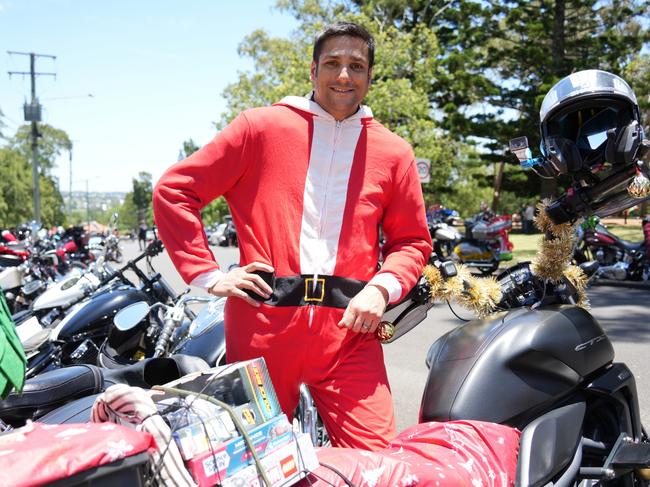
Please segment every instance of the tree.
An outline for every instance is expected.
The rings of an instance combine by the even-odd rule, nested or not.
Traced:
[[[200,148],[191,138],[183,142],[183,146],[181,150],[184,157],[187,157],[200,149]]]
[[[41,205],[41,220],[43,225],[47,227],[63,225],[66,221],[65,210],[65,204],[62,196],[58,188],[58,183],[52,176],[40,175]]]
[[[0,226],[7,227],[15,226],[33,218],[32,189],[32,181],[31,166],[23,154],[10,148],[0,148],[0,172],[3,176],[0,180]],[[41,218],[43,226],[61,225],[65,223],[64,204],[53,177],[41,175],[40,180],[42,211]]]
[[[5,126],[6,126],[3,121],[2,118],[3,120],[4,115],[1,109],[0,110],[0,139],[4,139],[5,138],[2,131]]]
[[[641,113],[642,121],[646,134],[650,134],[650,54],[639,54],[625,67],[624,74],[624,78],[629,83],[636,94]]]
[[[650,39],[647,24],[640,21],[650,4],[648,0],[502,0],[490,2],[472,0],[280,0],[277,6],[297,18],[299,26],[287,39],[272,38],[263,31],[255,31],[240,43],[239,54],[253,59],[253,71],[240,73],[238,81],[225,89],[224,97],[229,103],[219,126],[224,125],[243,109],[272,103],[289,94],[302,94],[309,91],[308,67],[313,40],[320,29],[331,21],[346,19],[358,22],[370,30],[377,40],[377,60],[371,89],[367,101],[380,121],[409,141],[418,156],[432,159],[433,181],[423,187],[427,201],[448,198],[461,187],[473,188],[473,195],[492,187],[497,165],[507,160],[500,194],[508,198],[509,206],[540,195],[540,180],[532,172],[521,170],[507,148],[509,139],[527,134],[533,148],[539,146],[538,111],[544,96],[556,81],[577,69],[600,68],[620,74],[629,66],[643,66],[643,59],[636,55]],[[551,194],[556,189],[548,186],[543,192]]]
[[[125,231],[132,231],[137,233],[137,230],[141,221],[138,216],[138,210],[134,202],[133,196],[134,192],[128,192],[122,205],[118,212],[119,214],[119,228]]]
[[[2,178],[0,178],[0,226],[5,227],[10,227],[15,226],[30,219],[33,215],[31,185],[31,173],[29,165],[23,156],[17,152],[8,148],[0,148],[0,174],[2,174]]]
[[[56,158],[64,153],[72,150],[72,143],[67,133],[64,131],[43,123],[38,123],[38,130],[39,134],[38,141],[38,161],[41,174],[47,175],[55,165]],[[21,154],[30,161],[32,156],[31,125],[23,124],[18,129],[15,135],[10,141],[10,146]]]
[[[647,10],[650,2],[629,0],[537,0],[533,1],[509,0],[494,3],[490,14],[500,20],[498,26],[493,29],[488,51],[488,62],[496,76],[499,92],[485,100],[492,109],[486,115],[471,117],[471,133],[487,140],[488,158],[506,157],[507,142],[512,137],[524,134],[528,136],[532,147],[539,147],[538,111],[544,96],[558,80],[574,71],[597,68],[620,74],[633,57],[650,39],[647,29],[638,20]],[[541,190],[542,196],[548,196],[556,192],[555,180],[545,180]],[[538,183],[531,174],[528,186],[529,191]]]
[[[148,225],[153,223],[152,216],[151,201],[152,203],[152,177],[150,173],[146,172],[140,172],[137,178],[133,178],[132,182],[133,186],[132,199],[133,205],[135,206],[138,222],[146,221]]]
[[[33,217],[32,173],[31,168],[32,153],[31,140],[31,125],[21,125],[15,135],[8,139],[8,147],[5,148],[3,158],[7,167],[3,172],[3,179],[2,183],[6,188],[3,193],[10,207],[5,215],[7,224],[16,225]],[[55,166],[55,159],[64,152],[72,149],[72,144],[66,132],[46,124],[39,124],[38,158],[39,162],[39,183],[41,198],[41,219],[44,226],[65,224],[65,216],[63,199],[58,188],[58,183],[50,174],[51,169]]]

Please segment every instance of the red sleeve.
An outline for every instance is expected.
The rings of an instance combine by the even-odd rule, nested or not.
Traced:
[[[197,275],[219,268],[209,247],[204,230],[200,212],[203,207],[232,188],[246,170],[248,159],[246,155],[247,146],[250,146],[250,127],[246,116],[242,113],[209,143],[186,159],[175,164],[166,171],[157,183],[153,193],[153,204],[154,218],[160,236],[176,268],[185,282],[190,283]]]
[[[384,262],[378,274],[387,272],[396,277],[402,288],[401,300],[413,287],[417,282],[432,252],[432,244],[427,225],[420,180],[414,160],[412,159],[405,172],[393,189],[389,204],[385,210],[382,225],[386,240],[382,251],[384,258]]]

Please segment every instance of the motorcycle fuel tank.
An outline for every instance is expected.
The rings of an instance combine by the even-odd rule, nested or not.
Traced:
[[[99,327],[107,326],[119,310],[130,304],[141,301],[148,301],[149,299],[146,293],[128,286],[122,286],[100,294],[75,306],[61,322],[56,326],[51,337],[53,339],[65,340],[77,334],[92,331]]]
[[[590,374],[612,362],[614,355],[613,347],[603,329],[587,311],[580,307],[567,305],[555,305],[537,309],[522,308],[493,315],[485,319],[473,321],[444,335],[431,346],[427,358],[430,369],[421,405],[420,422],[470,419],[487,421],[521,427],[520,420],[525,419],[532,411],[541,409],[568,394]]]

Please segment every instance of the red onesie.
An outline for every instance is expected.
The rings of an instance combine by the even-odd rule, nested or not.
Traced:
[[[299,398],[299,383],[307,383],[334,445],[378,450],[395,436],[393,409],[380,343],[373,335],[353,332],[338,326],[348,300],[369,282],[385,287],[391,303],[400,300],[415,284],[432,250],[420,184],[412,150],[406,142],[373,119],[371,111],[363,106],[353,115],[339,123],[311,99],[288,96],[275,106],[246,110],[202,149],[168,169],[156,185],[153,200],[156,224],[174,264],[186,282],[206,285],[220,274],[202,227],[200,209],[222,194],[230,206],[240,245],[240,266],[259,261],[275,268],[277,296],[256,308],[237,298],[229,298],[226,307],[226,349],[229,362],[264,356],[283,410],[291,417]],[[378,272],[380,225],[384,232],[383,263]]]

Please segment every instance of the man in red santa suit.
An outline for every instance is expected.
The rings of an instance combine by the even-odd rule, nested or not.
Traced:
[[[156,185],[153,201],[156,225],[174,264],[186,282],[206,288],[211,294],[228,297],[225,314],[227,358],[229,362],[264,356],[283,411],[291,416],[298,402],[300,383],[307,384],[334,446],[354,447],[374,450],[384,447],[395,434],[394,413],[381,345],[374,334],[388,303],[399,302],[416,283],[432,250],[420,184],[412,150],[409,144],[373,119],[371,109],[360,104],[369,90],[374,58],[374,40],[366,30],[356,24],[340,22],[327,27],[316,40],[310,74],[314,90],[308,98],[290,96],[271,106],[244,111],[202,149],[168,169]],[[225,195],[238,233],[241,266],[226,273],[220,270],[208,246],[199,211],[220,195]],[[386,237],[380,269],[379,226]]]

